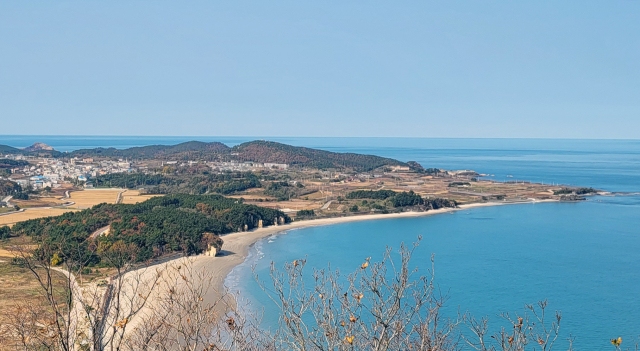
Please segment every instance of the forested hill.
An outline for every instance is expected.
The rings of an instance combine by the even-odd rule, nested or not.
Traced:
[[[55,150],[35,149],[31,151],[17,148],[6,145],[0,145],[0,154],[26,155],[31,156],[54,157],[61,157],[65,154]]]
[[[89,257],[90,265],[109,264],[103,260],[103,252],[94,248],[107,248],[123,244],[135,247],[136,261],[144,261],[174,252],[182,252],[186,254],[197,254],[207,249],[208,245],[219,243],[217,236],[221,234],[258,227],[261,220],[264,226],[272,225],[277,221],[290,222],[290,218],[279,210],[243,204],[241,200],[215,195],[170,195],[161,197],[156,197],[135,205],[123,204],[114,205],[102,204],[89,209],[77,212],[69,212],[59,216],[35,219],[17,223],[11,230],[14,235],[25,235],[33,238],[36,242],[56,248],[62,259],[85,260]],[[109,234],[91,238],[93,232],[105,226],[110,226]]]
[[[154,145],[124,149],[108,148],[82,149],[67,153],[61,153],[57,151],[38,151],[39,154],[45,153],[54,156],[88,158],[98,157],[143,159],[200,160],[207,161],[246,161],[262,163],[279,163],[319,169],[352,169],[358,171],[368,171],[384,166],[409,166],[419,172],[423,169],[416,169],[415,165],[384,157],[351,153],[339,153],[303,147],[298,147],[275,142],[261,140],[244,143],[231,148],[220,142],[206,142],[192,141],[174,145]],[[0,152],[19,154],[36,154],[31,152],[6,146],[0,146]]]
[[[269,141],[253,141],[234,146],[231,151],[235,159],[242,161],[248,161],[264,163],[281,163],[321,169],[327,169],[331,168],[340,169],[349,168],[361,171],[367,171],[384,166],[407,166],[407,164],[397,160],[371,155],[367,155],[351,153],[338,153],[321,150],[302,147],[298,147]]]
[[[73,157],[112,157],[125,158],[160,159],[164,158],[187,159],[211,159],[212,154],[213,156],[229,151],[229,147],[222,143],[218,142],[213,142],[209,143],[196,141],[191,141],[174,145],[153,145],[141,147],[134,147],[126,149],[105,148],[85,149],[75,150],[69,154]]]
[[[23,150],[13,147],[6,145],[0,145],[0,154],[23,154],[24,152]]]

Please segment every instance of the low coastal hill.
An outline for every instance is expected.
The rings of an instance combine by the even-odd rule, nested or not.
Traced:
[[[264,163],[280,163],[320,169],[340,169],[349,168],[362,171],[367,171],[384,166],[408,166],[406,163],[393,159],[378,156],[349,153],[338,153],[303,147],[298,147],[280,143],[268,141],[252,141],[235,146],[231,151],[235,159],[241,161],[248,161]]]
[[[221,154],[227,152],[230,148],[225,144],[218,142],[213,142],[209,143],[196,141],[191,141],[174,145],[152,145],[140,147],[134,147],[125,149],[107,148],[84,149],[76,150],[69,154],[73,157],[109,157],[126,158],[149,159],[174,158],[196,158],[213,154]]]
[[[23,152],[23,150],[13,147],[6,145],[0,145],[0,153],[5,154],[22,154]]]
[[[154,145],[124,149],[108,148],[81,149],[66,153],[61,153],[43,144],[37,143],[28,148],[20,149],[0,144],[0,154],[14,154],[30,156],[38,156],[92,158],[123,158],[149,160],[153,159],[162,160],[226,161],[232,161],[285,164],[317,169],[351,169],[357,171],[368,171],[385,166],[400,166],[422,171],[421,167],[417,168],[415,163],[406,163],[398,160],[372,155],[367,155],[352,153],[339,153],[310,148],[293,146],[275,142],[259,140],[240,144],[232,148],[220,142],[208,142],[193,141],[172,145]]]
[[[0,154],[26,155],[31,156],[39,156],[60,157],[65,154],[60,152],[53,149],[52,147],[45,144],[36,142],[32,145],[23,149],[9,146],[7,145],[0,145]]]
[[[100,204],[82,211],[68,212],[61,215],[29,220],[17,223],[11,230],[14,236],[27,236],[36,242],[58,248],[63,254],[61,258],[77,255],[88,258],[92,265],[109,264],[105,259],[106,251],[101,249],[119,245],[126,245],[135,248],[135,260],[140,262],[159,257],[169,253],[198,254],[207,250],[209,244],[218,243],[217,236],[237,231],[246,231],[258,227],[288,223],[292,220],[280,210],[245,204],[240,200],[216,195],[191,195],[181,194],[152,198],[137,204]],[[109,235],[95,235],[96,231],[105,227],[110,227]]]

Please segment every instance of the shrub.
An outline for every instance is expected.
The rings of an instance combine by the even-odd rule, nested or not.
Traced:
[[[315,216],[315,214],[314,210],[299,210],[301,211],[297,211],[297,217],[311,217]]]
[[[28,200],[29,198],[28,194],[23,192],[19,192],[13,195],[13,199],[20,200]]]
[[[62,260],[58,254],[59,253],[55,253],[51,259],[51,264],[52,266],[56,266],[63,262],[62,261]]]
[[[0,227],[0,239],[6,239],[10,237],[11,233],[11,229],[7,226],[2,226],[4,227]]]

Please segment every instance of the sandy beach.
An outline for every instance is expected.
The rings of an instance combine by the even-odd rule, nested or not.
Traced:
[[[166,269],[170,264],[181,264],[182,260],[191,260],[194,270],[204,269],[212,276],[214,288],[204,297],[207,302],[213,304],[221,299],[225,291],[225,280],[234,267],[244,262],[252,245],[262,239],[278,233],[301,228],[368,220],[420,217],[453,212],[472,208],[503,205],[545,202],[557,202],[554,200],[543,200],[545,201],[517,202],[496,202],[462,205],[457,208],[446,208],[424,212],[407,212],[388,214],[359,215],[353,216],[299,221],[284,225],[266,227],[247,232],[240,232],[224,235],[223,255],[212,257],[201,255],[175,259],[154,265],[149,274]],[[132,328],[143,319],[144,312],[132,319]],[[145,309],[153,308],[153,298]]]
[[[215,286],[217,291],[224,291],[224,283],[228,274],[232,271],[234,267],[242,263],[246,258],[252,245],[264,238],[282,232],[294,229],[316,226],[330,225],[357,221],[416,217],[427,216],[463,210],[472,208],[503,205],[529,203],[534,202],[508,203],[490,202],[492,203],[481,203],[462,205],[457,208],[446,208],[424,212],[407,212],[387,214],[380,214],[362,215],[333,218],[327,218],[294,222],[284,225],[261,228],[248,232],[242,232],[234,233],[223,236],[224,243],[223,248],[224,255],[216,257],[209,257],[202,255],[197,256],[194,262],[197,266],[206,265],[208,270],[214,275]],[[535,201],[538,202],[550,202],[548,201]],[[216,300],[219,296],[215,297],[211,296]]]
[[[216,257],[202,255],[178,258],[155,264],[145,270],[142,276],[151,275],[156,272],[165,270],[171,265],[180,265],[188,259],[191,263],[194,271],[205,270],[212,279],[213,287],[203,299],[207,302],[213,304],[221,300],[226,291],[224,283],[227,277],[235,267],[243,262],[247,258],[251,246],[260,240],[275,234],[295,229],[352,222],[396,218],[406,218],[428,216],[470,209],[470,208],[520,204],[529,204],[545,202],[558,202],[554,200],[541,200],[543,201],[511,202],[493,202],[462,205],[456,208],[446,208],[424,212],[406,212],[386,214],[359,215],[346,217],[326,218],[294,222],[284,225],[264,227],[247,232],[241,232],[224,235],[223,254]],[[130,330],[134,330],[137,325],[144,320],[148,310],[153,309],[153,303],[158,295],[152,297],[146,307],[130,321]],[[162,294],[162,284],[156,293]],[[225,312],[219,309],[219,313]]]

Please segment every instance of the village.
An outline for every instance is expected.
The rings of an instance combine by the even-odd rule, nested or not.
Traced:
[[[494,181],[491,174],[480,174],[472,170],[418,169],[402,165],[390,165],[366,171],[319,169],[290,164],[230,161],[177,160],[155,159],[52,157],[39,157],[16,154],[7,154],[0,157],[9,160],[19,161],[20,166],[5,169],[4,178],[19,185],[23,192],[32,194],[27,198],[7,196],[0,198],[0,208],[4,208],[0,223],[9,224],[22,220],[63,213],[64,210],[84,209],[100,203],[136,203],[158,195],[183,192],[192,193],[193,188],[163,189],[153,185],[142,184],[134,186],[116,185],[97,182],[98,177],[108,175],[153,176],[182,181],[194,175],[219,174],[251,174],[257,182],[251,186],[222,193],[226,196],[241,199],[244,203],[280,210],[295,219],[300,211],[322,217],[394,212],[400,210],[387,201],[361,200],[348,196],[353,191],[377,191],[410,192],[424,199],[446,199],[460,204],[481,203],[513,203],[547,201],[577,200],[581,197],[569,197],[567,193],[558,193],[564,187],[519,181],[502,182]],[[14,210],[30,209],[28,216],[8,213]],[[216,188],[207,188],[204,193],[221,193]]]

